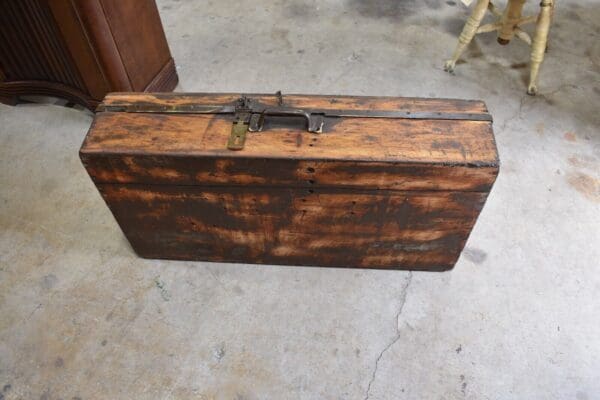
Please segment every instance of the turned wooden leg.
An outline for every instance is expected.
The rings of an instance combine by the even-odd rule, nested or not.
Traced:
[[[508,44],[512,38],[514,34],[517,24],[521,18],[522,14],[522,10],[526,0],[509,0],[506,8],[501,20],[502,23],[498,33],[498,37],[497,40],[499,44],[504,45]]]
[[[549,30],[552,18],[554,4],[552,0],[542,0],[540,5],[541,9],[538,18],[535,32],[532,43],[531,57],[530,76],[529,84],[527,92],[529,95],[533,95],[537,94],[537,80],[540,66],[543,61],[547,43]]]
[[[453,72],[457,61],[467,46],[471,41],[475,35],[480,24],[485,15],[487,9],[490,2],[490,0],[478,0],[478,1],[472,13],[466,22],[462,31],[459,37],[457,46],[454,52],[452,59],[446,61],[444,68],[447,72]]]

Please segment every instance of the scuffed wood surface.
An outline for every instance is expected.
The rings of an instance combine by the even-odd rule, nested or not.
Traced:
[[[203,156],[254,157],[309,159],[326,159],[457,164],[497,165],[498,161],[491,123],[486,121],[343,118],[327,118],[324,134],[309,134],[300,120],[288,127],[276,118],[269,118],[273,123],[262,132],[249,133],[244,150],[234,153],[225,147],[231,131],[232,115],[157,114],[101,112],[97,115],[82,149],[83,152],[146,154],[179,154]],[[285,105],[317,108],[401,110],[410,111],[487,113],[483,102],[457,100],[314,96],[290,96],[284,96]],[[235,100],[240,94],[219,95],[129,94],[107,96],[104,104],[109,105],[133,103],[140,104],[224,104]],[[256,97],[262,102],[276,104],[275,95],[265,95]]]
[[[278,126],[261,132],[248,133],[244,149],[235,153],[227,149],[226,144],[231,131],[233,116],[211,115],[177,115],[103,112],[98,114],[83,147],[84,152],[143,154],[165,154],[199,156],[225,156],[237,158],[251,157],[352,160],[459,164],[497,165],[497,155],[490,122],[469,121],[347,118],[327,120],[324,134],[308,133],[300,121],[291,127]]]
[[[82,159],[92,179],[98,183],[137,183],[160,184],[240,186],[248,185],[269,187],[280,186],[308,188],[329,187],[370,189],[375,190],[426,190],[489,191],[494,181],[498,171],[497,167],[491,167],[430,165],[422,163],[398,163],[343,161],[278,159],[258,158],[235,158],[154,156],[141,154],[117,156],[113,154],[87,154],[82,154]]]
[[[425,98],[391,97],[320,95],[310,95],[284,94],[283,99],[286,106],[295,107],[340,109],[344,110],[355,109],[397,110],[437,112],[489,113],[484,102],[476,100]],[[131,104],[142,105],[146,104],[159,105],[214,104],[231,103],[240,97],[241,93],[129,93],[125,92],[119,93],[115,92],[107,95],[102,102],[106,105],[114,105]],[[277,97],[273,94],[247,94],[251,97],[257,99],[264,104],[277,105]]]
[[[487,193],[411,192],[383,193],[374,194],[370,191],[312,190],[273,188],[267,192],[262,189],[249,187],[245,189],[183,186],[100,184],[99,189],[135,251],[142,257],[255,263],[377,268],[442,270],[451,268],[458,257],[486,198]]]
[[[401,269],[444,270],[454,266],[498,173],[498,160],[491,122],[466,120],[423,120],[343,117],[326,119],[324,134],[308,134],[303,120],[267,119],[264,132],[249,133],[243,151],[230,151],[225,146],[231,131],[233,115],[219,115],[107,112],[98,113],[80,152],[82,161],[136,252],[142,257],[253,263]],[[488,113],[483,102],[456,100],[289,95],[284,97],[285,106],[313,108],[400,110],[415,112]],[[112,94],[105,99],[105,105],[127,105],[227,104],[236,100],[240,94]],[[277,105],[274,95],[250,95],[264,103]]]

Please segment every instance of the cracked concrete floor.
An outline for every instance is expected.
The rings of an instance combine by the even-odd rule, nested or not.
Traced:
[[[491,34],[480,36],[465,55],[454,76],[442,72],[443,61],[451,52],[468,11],[456,1],[347,0],[307,1],[157,1],[181,80],[180,91],[292,92],[478,98],[486,100],[493,115],[502,166],[497,183],[455,270],[445,273],[396,272],[155,261],[137,259],[80,164],[76,153],[91,121],[91,114],[50,104],[23,104],[16,107],[0,106],[0,399],[567,399],[600,399],[600,112],[600,5],[598,1],[558,2],[549,53],[542,68],[539,97],[525,96],[527,48],[519,41],[500,48]]]

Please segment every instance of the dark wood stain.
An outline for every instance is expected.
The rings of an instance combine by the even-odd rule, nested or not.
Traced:
[[[326,133],[318,135],[307,133],[304,126],[277,119],[270,121],[263,132],[250,133],[243,151],[228,151],[224,145],[231,128],[231,118],[224,116],[108,113],[98,115],[80,151],[82,161],[135,251],[142,257],[292,265],[430,270],[446,270],[454,266],[498,173],[498,159],[490,123],[474,121],[413,121],[377,119],[366,121],[355,118],[338,118]],[[285,95],[286,105],[318,107],[327,104],[342,108],[363,108],[487,112],[483,103],[466,101],[390,98],[371,98]],[[228,102],[240,95],[125,94],[108,96],[107,104],[126,101],[165,104]],[[260,95],[263,102],[277,102],[274,95]]]
[[[336,189],[308,191],[298,189],[278,188],[267,191],[249,187],[243,191],[230,187],[100,184],[99,189],[135,250],[141,257],[244,262],[251,260],[258,263],[289,264],[288,256],[293,256],[296,263],[304,265],[425,269],[434,268],[450,268],[455,261],[486,197],[484,193],[409,192],[373,194],[366,191],[354,193]],[[435,253],[436,266],[430,264],[429,253]],[[380,260],[375,265],[368,260]]]

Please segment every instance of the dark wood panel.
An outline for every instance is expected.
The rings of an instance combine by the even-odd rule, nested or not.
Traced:
[[[451,167],[424,163],[351,161],[341,160],[310,160],[259,158],[247,157],[243,158],[173,156],[156,156],[140,154],[92,154],[82,151],[81,159],[92,179],[97,183],[141,183],[156,184],[254,186],[323,187],[357,188],[379,190],[420,190],[437,191],[441,190],[480,191],[489,191],[498,173],[497,165],[484,167],[469,165]]]
[[[69,51],[73,56],[73,63],[81,74],[83,80],[87,91],[94,100],[101,100],[104,95],[111,90],[111,86],[100,64],[94,48],[91,46],[86,29],[82,24],[81,20],[73,2],[60,0],[47,0],[54,19],[57,23],[60,30],[61,35],[64,39]]]
[[[348,191],[333,189],[246,188],[242,191],[237,188],[148,185],[111,185],[99,184],[99,189],[125,234],[135,250],[141,257],[196,260],[349,267],[443,270],[451,268],[458,257],[487,195],[486,193],[430,192],[375,193],[368,191]]]
[[[111,27],[103,10],[102,5],[99,0],[87,0],[71,1],[70,3],[77,16],[77,20],[83,30],[87,44],[111,91],[115,88],[124,88],[121,90],[134,90],[129,77],[128,72],[123,62],[119,49],[116,44]],[[133,15],[128,15],[130,25]],[[142,19],[137,23],[146,23]],[[148,41],[153,38],[147,38]]]
[[[73,63],[66,46],[59,33],[58,28],[46,3],[38,0],[4,0],[0,6],[0,61],[7,80],[16,81],[32,80],[49,81],[66,85],[85,92],[85,87],[77,70],[73,67]]]
[[[176,86],[178,77],[166,41],[156,6],[152,0],[127,1],[75,0],[2,0],[0,4],[0,88],[0,101],[10,104],[16,104],[19,95],[40,94],[63,97],[81,104],[93,110],[106,94],[111,91],[144,90],[169,91]]]
[[[166,40],[158,11],[154,0],[138,0],[134,1],[112,0],[100,0],[108,24],[126,70],[133,91],[143,91],[171,58],[170,51]],[[139,24],[135,21],[145,21]]]

